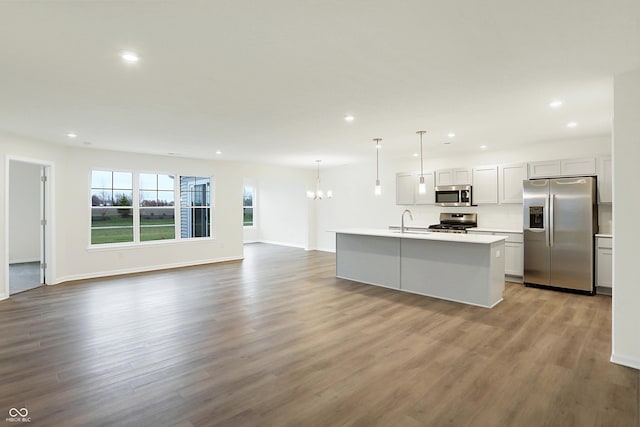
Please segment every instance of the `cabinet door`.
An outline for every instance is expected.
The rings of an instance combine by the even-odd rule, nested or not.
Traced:
[[[454,177],[453,170],[451,169],[442,169],[436,171],[436,184],[437,186],[441,186],[454,185]]]
[[[414,193],[414,189],[416,185],[414,179],[414,175],[411,173],[396,173],[396,205],[410,205],[414,204],[415,198]]]
[[[486,167],[478,167],[473,169],[473,191],[472,195],[474,204],[496,204],[498,201],[498,183],[497,166],[488,166]]]
[[[453,170],[453,185],[472,185],[472,172],[470,168],[457,168]]]
[[[612,287],[612,238],[596,237],[596,286]]]
[[[598,184],[598,203],[612,203],[612,161],[611,157],[603,157],[599,159]]]
[[[581,158],[579,159],[567,159],[561,160],[561,174],[564,176],[596,175],[596,165],[595,158]]]
[[[505,274],[522,277],[523,275],[523,247],[522,243],[513,243],[505,242]]]
[[[527,179],[527,165],[523,163],[514,164],[499,165],[499,203],[503,204],[510,203],[523,203],[523,181]]]
[[[544,178],[560,176],[561,174],[561,164],[560,160],[553,160],[551,161],[545,161],[533,162],[529,163],[529,178]]]
[[[434,190],[435,183],[434,181],[435,173],[431,171],[423,173],[426,189],[426,194],[420,194],[418,190],[420,174],[420,172],[416,172],[414,175],[415,195],[415,203],[417,204],[426,205],[431,204],[431,205],[435,204],[435,188]]]
[[[612,287],[612,249],[608,248],[598,248],[597,253],[597,286]]]

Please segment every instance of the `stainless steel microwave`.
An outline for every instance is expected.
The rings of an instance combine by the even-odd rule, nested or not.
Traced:
[[[472,185],[456,185],[454,186],[435,186],[435,204],[441,206],[459,207],[472,206]]]

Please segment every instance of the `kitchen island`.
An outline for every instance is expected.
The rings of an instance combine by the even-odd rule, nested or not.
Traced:
[[[504,236],[443,233],[426,233],[371,229],[336,229],[336,277],[442,299],[490,308],[502,301],[505,269],[504,256]]]

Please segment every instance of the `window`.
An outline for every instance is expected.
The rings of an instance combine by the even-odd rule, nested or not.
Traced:
[[[180,217],[181,238],[209,237],[211,225],[211,181],[210,177],[180,176]]]
[[[140,176],[139,188],[140,188],[139,212],[140,224],[140,241],[145,241],[171,239],[175,239],[175,229],[174,176],[170,175],[154,174],[141,173]]]
[[[133,186],[132,173],[94,170],[91,179],[91,244],[98,244],[128,242],[133,242],[133,208],[132,204],[133,196]]]
[[[91,176],[91,244],[135,243],[205,237],[211,237],[211,185],[212,177],[182,176],[167,174],[123,172],[99,170],[93,170]],[[176,203],[178,191],[180,195],[180,204]]]
[[[243,207],[243,226],[250,227],[254,226],[254,199],[255,201],[254,192],[254,188],[251,186],[244,186]]]

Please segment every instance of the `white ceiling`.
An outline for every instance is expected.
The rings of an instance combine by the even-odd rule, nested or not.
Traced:
[[[372,155],[374,137],[382,137],[385,151],[395,156],[409,156],[418,149],[417,130],[426,129],[425,148],[431,156],[487,145],[491,151],[509,146],[569,138],[610,135],[613,75],[640,67],[640,0],[478,0],[456,1],[413,0],[127,1],[49,1],[3,1],[0,6],[0,130],[54,143],[120,150],[273,163],[314,168],[314,159],[323,159],[323,165],[346,164]],[[133,50],[142,57],[138,65],[125,65],[118,56],[122,50]],[[547,104],[556,97],[565,101],[563,108],[552,111]],[[452,145],[443,145],[449,130],[457,134]],[[80,135],[73,141],[65,136],[70,130]],[[356,116],[351,124],[342,119],[347,113]],[[580,124],[572,130],[565,126],[572,119]]]

